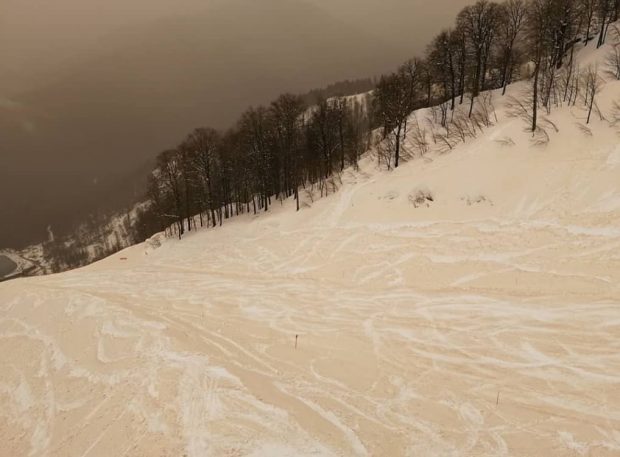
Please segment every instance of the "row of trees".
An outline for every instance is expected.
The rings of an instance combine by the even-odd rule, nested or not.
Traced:
[[[401,66],[397,71],[381,78],[375,92],[375,112],[378,124],[383,127],[384,138],[390,139],[394,167],[398,167],[401,157],[402,143],[407,132],[407,124],[411,111],[421,107],[439,105],[443,110],[441,125],[446,128],[449,121],[448,111],[454,112],[458,104],[468,103],[468,118],[475,116],[480,93],[492,89],[501,89],[504,95],[508,85],[516,79],[526,76],[531,78],[531,92],[528,96],[528,118],[532,132],[537,132],[540,108],[550,110],[553,104],[565,102],[584,76],[575,68],[574,45],[582,41],[586,46],[596,37],[597,47],[604,44],[611,24],[617,20],[620,12],[620,0],[508,0],[502,3],[481,0],[473,5],[465,7],[458,15],[453,27],[442,31],[432,40],[423,58],[415,58]]]
[[[434,106],[441,108],[440,123],[446,134],[432,136],[452,148],[451,135],[464,139],[490,123],[492,104],[484,91],[499,89],[505,95],[507,86],[517,79],[530,78],[531,93],[523,106],[533,133],[538,130],[538,112],[572,98],[584,76],[574,67],[574,45],[582,41],[586,46],[595,39],[598,46],[604,44],[609,29],[620,13],[620,0],[507,0],[502,3],[481,0],[459,12],[453,27],[442,31],[431,41],[423,58],[415,58],[400,66],[394,73],[382,76],[371,96],[322,98],[310,106],[305,98],[288,94],[281,96],[267,107],[250,108],[243,114],[235,127],[225,132],[204,128],[196,129],[178,147],[160,154],[148,188],[152,209],[150,226],[172,227],[179,235],[200,225],[215,226],[234,215],[268,210],[274,201],[294,197],[300,208],[300,189],[327,191],[327,181],[350,165],[356,167],[361,154],[370,146],[373,129],[380,128],[389,150],[385,161],[388,167],[398,167],[401,161],[403,142],[408,133],[424,149],[426,135],[417,123],[411,129],[411,113],[418,108]],[[595,92],[591,76],[589,92],[590,113]],[[347,84],[368,86],[367,79]],[[457,105],[464,105],[456,117]]]
[[[232,216],[249,212],[267,211],[274,201],[294,197],[300,208],[300,188],[317,186],[324,192],[329,178],[349,166],[357,166],[360,155],[369,147],[370,120],[367,100],[343,97],[320,100],[316,105],[308,108],[301,97],[287,94],[281,96],[268,107],[251,108],[243,114],[235,127],[226,132],[205,128],[196,129],[175,149],[165,151],[158,156],[156,169],[149,179],[148,193],[161,227],[173,225],[179,236],[197,226],[216,226]]]

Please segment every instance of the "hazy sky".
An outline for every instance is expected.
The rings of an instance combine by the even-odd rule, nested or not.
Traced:
[[[9,90],[15,87],[28,89],[31,82],[40,82],[41,78],[59,69],[66,60],[95,46],[102,37],[120,27],[145,23],[172,14],[180,14],[203,8],[208,0],[3,0],[0,4],[0,58],[3,63],[3,69],[8,78]]]
[[[56,74],[69,59],[98,45],[99,41],[118,28],[148,23],[159,18],[203,10],[210,5],[228,0],[1,0],[0,5],[0,60],[3,64],[0,70],[0,96],[27,89]],[[420,52],[437,28],[450,23],[459,9],[471,1],[463,0],[305,0],[319,6],[339,19],[360,26],[386,43],[398,46],[405,42],[414,52]]]

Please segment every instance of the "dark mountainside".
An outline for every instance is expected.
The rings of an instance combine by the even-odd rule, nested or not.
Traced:
[[[68,230],[88,213],[118,209],[143,193],[145,173],[157,153],[176,144],[192,128],[204,125],[227,128],[246,106],[268,102],[281,92],[304,92],[336,80],[378,74],[394,65],[399,55],[406,56],[409,43],[403,43],[402,52],[390,48],[365,31],[338,21],[317,8],[304,3],[287,0],[252,1],[244,0],[220,5],[199,15],[168,18],[142,28],[118,30],[89,55],[71,62],[65,75],[47,86],[0,103],[0,147],[2,158],[0,175],[0,247],[19,247],[45,238],[48,224],[58,233]]]

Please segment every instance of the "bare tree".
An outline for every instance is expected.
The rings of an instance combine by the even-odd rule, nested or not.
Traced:
[[[583,76],[583,83],[585,88],[584,99],[588,113],[587,118],[586,125],[590,123],[591,115],[596,102],[595,101],[596,96],[602,84],[601,78],[598,73],[598,68],[595,66],[589,66]]]
[[[585,29],[585,35],[584,40],[585,46],[587,46],[592,37],[591,36],[592,27],[596,9],[597,4],[597,0],[580,0],[580,13],[583,20],[583,26]]]
[[[609,25],[613,19],[615,10],[617,11],[614,0],[598,0],[597,3],[596,13],[597,13],[599,24],[599,36],[597,44],[597,48],[602,46],[605,42],[607,31]]]
[[[452,110],[455,110],[455,101],[457,94],[457,76],[459,44],[455,34],[450,30],[445,30],[435,37],[430,46],[428,52],[427,60],[431,65],[434,75],[434,79],[441,82],[443,94],[442,99],[446,100],[450,100]]]
[[[516,62],[515,55],[515,45],[523,29],[526,16],[526,5],[524,0],[509,0],[501,5],[499,25],[502,67],[502,85],[503,89],[502,94],[505,95],[507,86],[511,82]]]
[[[529,50],[529,54],[533,67],[532,71],[531,120],[531,132],[536,133],[538,118],[540,77],[545,63],[550,55],[550,51],[554,49],[553,37],[550,37],[549,32],[552,26],[551,20],[552,14],[553,0],[530,0],[527,13],[527,45]]]
[[[485,90],[486,72],[494,38],[495,38],[500,15],[500,9],[498,4],[484,0],[480,0],[472,6],[465,7],[459,14],[457,20],[458,24],[466,33],[474,59],[473,72],[471,79],[471,97],[469,115],[470,117],[473,111],[475,98],[478,96],[481,90]]]
[[[417,86],[419,82],[417,75],[417,68],[413,64],[401,67],[397,72],[387,76],[382,77],[375,92],[375,96],[376,112],[378,115],[384,131],[384,138],[393,136],[394,166],[397,169],[400,163],[402,142],[406,129],[408,116],[413,111],[417,94]],[[412,71],[415,67],[416,71]]]
[[[214,227],[217,223],[216,210],[217,208],[214,189],[215,185],[214,170],[216,168],[217,150],[221,144],[221,135],[216,130],[209,128],[197,128],[187,138],[186,143],[192,152],[192,157],[193,175],[201,197],[201,212],[206,211]]]

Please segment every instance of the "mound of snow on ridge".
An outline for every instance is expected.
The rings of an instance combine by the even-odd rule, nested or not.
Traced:
[[[620,182],[617,134],[613,126],[596,118],[588,135],[575,125],[584,122],[584,111],[572,107],[555,110],[550,117],[559,129],[546,147],[532,147],[522,121],[507,117],[501,97],[494,95],[498,123],[448,154],[432,152],[391,172],[379,171],[372,153],[365,158],[359,172],[346,171],[339,191],[296,214],[292,201],[258,217],[240,217],[216,229],[191,234],[180,241],[155,238],[88,267],[60,275],[15,280],[0,285],[0,437],[5,455],[371,456],[504,455],[618,455],[620,451]],[[620,83],[609,82],[599,95],[603,113],[620,93]],[[517,97],[524,84],[510,88]],[[426,204],[412,205],[421,194]]]

